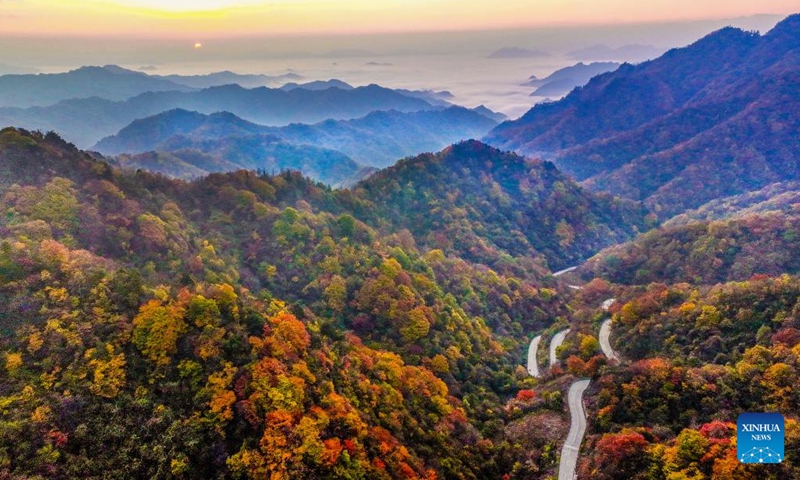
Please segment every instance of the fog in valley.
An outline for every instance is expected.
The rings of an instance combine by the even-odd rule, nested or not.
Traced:
[[[291,73],[300,75],[303,82],[336,78],[357,86],[376,83],[389,88],[427,89],[452,92],[452,103],[470,107],[482,105],[513,118],[518,117],[536,103],[552,97],[530,97],[535,88],[522,85],[533,75],[541,78],[556,70],[582,61],[586,63],[597,61],[639,62],[656,57],[670,48],[687,45],[713,30],[729,25],[751,30],[766,31],[776,24],[780,16],[761,15],[743,18],[671,23],[600,26],[570,26],[515,30],[372,35],[231,37],[211,39],[123,39],[15,37],[0,37],[0,74],[61,72],[82,66],[115,64],[152,75],[201,74],[225,70],[272,75]]]

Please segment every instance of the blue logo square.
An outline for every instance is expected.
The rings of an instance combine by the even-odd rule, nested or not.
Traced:
[[[737,455],[740,462],[745,463],[781,463],[784,459],[784,417],[777,413],[743,413],[738,417],[737,428]]]

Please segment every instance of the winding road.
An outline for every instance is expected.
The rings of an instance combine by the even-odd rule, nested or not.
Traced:
[[[614,360],[620,363],[620,358],[612,348],[610,343],[611,323],[612,321],[610,317],[602,323],[599,333],[599,341],[602,351],[609,360]],[[602,304],[603,311],[608,311],[617,299],[612,298],[605,300]]]
[[[580,448],[586,428],[586,418],[582,401],[584,392],[590,384],[590,380],[586,379],[574,382],[571,386],[568,393],[568,403],[571,416],[571,423],[569,432],[566,440],[562,448],[559,469],[559,480],[573,480],[575,477],[575,472]]]
[[[555,277],[557,277],[569,272],[576,270],[578,268],[577,266],[573,266],[559,271],[552,274]]]
[[[604,321],[601,326],[599,333],[599,342],[602,350],[606,357],[610,360],[614,360],[620,363],[620,359],[614,351],[611,346],[610,342],[611,322],[610,318]]]
[[[602,307],[604,311],[608,311],[613,304],[614,304],[616,300],[615,298],[611,298],[606,300],[602,303]]]
[[[537,358],[538,352],[538,347],[542,338],[541,334],[532,340],[529,347],[527,365],[527,369],[529,374],[534,377],[539,377],[540,375]]]
[[[583,396],[590,384],[590,379],[582,379],[574,382],[570,387],[568,393],[568,406],[570,414],[570,429],[561,452],[558,474],[558,480],[574,480],[580,448],[587,426],[586,415],[583,405]],[[602,323],[598,337],[601,349],[609,360],[621,361],[610,345],[611,319],[609,318]],[[530,343],[528,352],[527,367],[528,373],[534,377],[540,377],[541,373],[538,366],[537,355],[542,336],[538,334]],[[556,355],[557,348],[562,345],[570,330],[569,328],[555,334],[550,341],[549,352],[550,368],[559,362]],[[605,300],[602,304],[602,309],[607,312],[616,300],[612,298]],[[578,267],[572,267],[552,274],[558,276],[573,270]],[[571,289],[580,289],[580,287],[568,285]]]
[[[566,336],[571,330],[567,329],[562,331],[555,334],[551,340],[549,353],[550,367],[555,366],[558,362],[556,354],[557,349],[564,341]]]

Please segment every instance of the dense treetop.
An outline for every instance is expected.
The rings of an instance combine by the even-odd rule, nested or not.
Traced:
[[[5,376],[0,385],[0,473],[10,476],[156,478],[446,478],[525,477],[555,468],[555,438],[519,443],[521,409],[506,405],[534,405],[518,391],[529,381],[519,362],[528,335],[567,313],[546,266],[574,259],[549,241],[568,241],[585,253],[602,244],[592,229],[613,230],[621,238],[643,220],[634,208],[586,193],[546,164],[529,163],[473,142],[454,147],[439,156],[411,159],[353,190],[335,191],[290,172],[271,177],[243,171],[184,182],[140,171],[119,170],[51,135],[6,128],[0,132],[0,362]],[[431,214],[431,198],[471,184],[499,195],[518,194],[523,171],[532,177],[521,218],[506,210],[479,210],[474,224],[485,240],[479,253],[467,245],[434,244],[454,228],[445,222],[420,229],[399,222],[398,210]],[[471,169],[478,182],[459,172],[463,182],[436,189],[426,168],[438,169],[436,157]],[[529,214],[551,232],[533,242],[503,231]],[[540,407],[560,423],[560,392],[554,391]],[[459,200],[443,198],[435,215],[458,219]],[[567,234],[547,214],[577,222],[584,230]],[[403,184],[403,200],[394,205],[377,199]],[[573,203],[578,212],[557,208],[553,194]]]

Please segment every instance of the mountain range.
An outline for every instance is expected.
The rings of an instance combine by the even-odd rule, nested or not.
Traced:
[[[289,73],[275,76],[261,75],[245,75],[227,71],[201,75],[153,75],[140,71],[134,71],[114,65],[86,66],[63,73],[43,74],[16,74],[0,75],[0,107],[28,108],[38,106],[48,106],[65,100],[94,97],[115,101],[122,101],[141,94],[151,92],[174,91],[186,92],[212,87],[235,84],[247,88],[277,86],[302,79],[300,75]]]
[[[551,164],[506,154],[474,141],[455,145],[439,153],[408,159],[349,190],[331,190],[290,171],[268,176],[244,171],[212,174],[188,183],[141,171],[121,170],[64,142],[57,136],[8,128],[0,131],[0,331],[3,339],[4,397],[39,388],[42,371],[60,386],[49,395],[30,394],[25,402],[10,402],[5,411],[17,419],[0,430],[5,470],[16,474],[35,467],[17,462],[32,455],[54,476],[79,471],[90,478],[127,459],[167,449],[192,468],[190,478],[213,477],[215,472],[259,471],[247,458],[280,452],[292,461],[285,473],[292,478],[323,478],[332,472],[327,464],[290,451],[304,442],[300,437],[262,451],[263,428],[275,415],[250,415],[249,402],[299,402],[289,423],[311,429],[315,443],[335,447],[337,471],[372,478],[414,476],[421,478],[452,471],[442,459],[453,458],[463,479],[496,478],[513,469],[518,459],[532,455],[527,474],[547,463],[545,456],[510,447],[516,437],[497,425],[511,424],[503,406],[519,387],[514,371],[527,328],[537,328],[566,311],[555,295],[548,265],[561,266],[635,232],[643,219],[637,207],[583,190]],[[43,424],[29,409],[58,424],[60,456],[35,457],[50,436],[29,435]],[[163,459],[129,463],[119,477],[156,477]],[[16,352],[33,336],[43,335],[42,348],[24,350],[25,362],[16,363]],[[119,437],[140,438],[124,448],[102,448]],[[106,408],[122,407],[128,412],[109,424]],[[218,401],[224,415],[206,415]],[[483,442],[481,449],[464,448],[477,440]],[[168,414],[170,421],[147,421]]]
[[[797,179],[800,172],[800,145],[795,134],[800,128],[800,84],[798,74],[800,67],[800,16],[793,14],[764,35],[728,28],[715,32],[685,48],[674,49],[657,59],[637,65],[625,64],[615,71],[600,75],[558,102],[537,105],[519,119],[501,124],[485,138],[488,142],[499,147],[549,159],[589,188],[643,201],[663,219],[716,199],[759,189],[771,183]]]
[[[376,110],[393,110],[408,112],[433,109],[432,105],[423,99],[411,97],[376,85],[372,85],[346,90],[331,88],[323,90],[310,90],[299,88],[288,91],[263,87],[248,90],[238,85],[225,85],[191,92],[169,91],[143,93],[126,100],[117,102],[96,97],[66,100],[46,107],[33,107],[26,109],[6,107],[0,109],[0,125],[17,125],[24,128],[60,132],[64,137],[80,146],[88,147],[105,137],[114,134],[134,120],[178,108],[209,114],[226,110],[249,121],[268,125],[286,125],[294,122],[313,123],[329,119],[349,119],[362,117]]]
[[[293,124],[283,127],[270,127],[254,124],[229,113],[219,113],[208,115],[178,109],[135,121],[116,134],[100,141],[92,148],[104,154],[113,155],[124,153],[134,154],[149,151],[173,152],[184,149],[199,149],[204,152],[219,151],[215,144],[233,137],[267,136],[297,145],[311,145],[340,152],[365,166],[384,167],[392,164],[399,158],[427,151],[437,151],[459,140],[481,137],[498,123],[476,111],[458,107],[443,109],[406,113],[395,111],[375,112],[355,120],[327,120],[313,125]],[[298,170],[317,179],[328,182],[321,177],[298,166]],[[251,168],[249,163],[243,163],[239,168]]]
[[[293,82],[285,84],[280,88],[285,91],[289,91],[300,88],[308,90],[325,90],[331,88],[338,88],[344,90],[351,90],[355,87],[345,82],[337,79],[330,79],[332,80],[320,81],[314,81],[300,84],[300,83]]]
[[[146,94],[110,104],[104,114],[82,119],[79,108],[102,99],[69,100],[74,116],[52,117],[60,125],[95,121],[98,132],[112,130],[96,147],[116,157],[81,150],[55,132],[0,128],[0,478],[166,478],[512,480],[562,477],[603,480],[799,479],[800,401],[795,385],[800,364],[800,191],[797,171],[800,16],[792,16],[764,35],[727,28],[649,62],[602,73],[561,100],[536,106],[521,119],[499,125],[485,138],[527,156],[470,139],[437,150],[432,145],[497,123],[489,110],[440,105],[395,90],[336,87],[248,90],[238,87]],[[746,465],[737,451],[736,417],[752,410],[783,413],[786,457],[779,465]],[[250,117],[348,113],[393,102],[409,107],[302,124],[264,126]],[[431,147],[434,151],[392,161],[404,151]],[[382,170],[361,166],[355,158],[391,164]]]
[[[159,78],[197,89],[207,88],[225,85],[236,84],[245,88],[272,87],[290,82],[294,82],[302,80],[302,76],[295,73],[288,73],[277,75],[249,74],[241,74],[229,71],[222,71],[208,74],[198,75],[152,75],[150,77]]]
[[[175,139],[176,144],[167,149],[140,153],[119,155],[109,162],[124,168],[162,173],[170,177],[188,180],[197,179],[212,173],[246,170],[276,173],[289,170],[296,171],[315,180],[334,187],[348,187],[377,170],[360,164],[341,152],[312,145],[290,143],[272,135],[250,135],[208,139],[191,140],[187,138]]]
[[[0,76],[0,107],[13,107],[24,108],[51,105],[61,101],[76,98],[97,97],[115,101],[121,101],[143,93],[167,91],[187,92],[195,89],[172,79],[153,77],[141,72],[136,72],[110,65],[103,67],[84,67],[64,73],[52,74],[38,74],[4,75]]]

